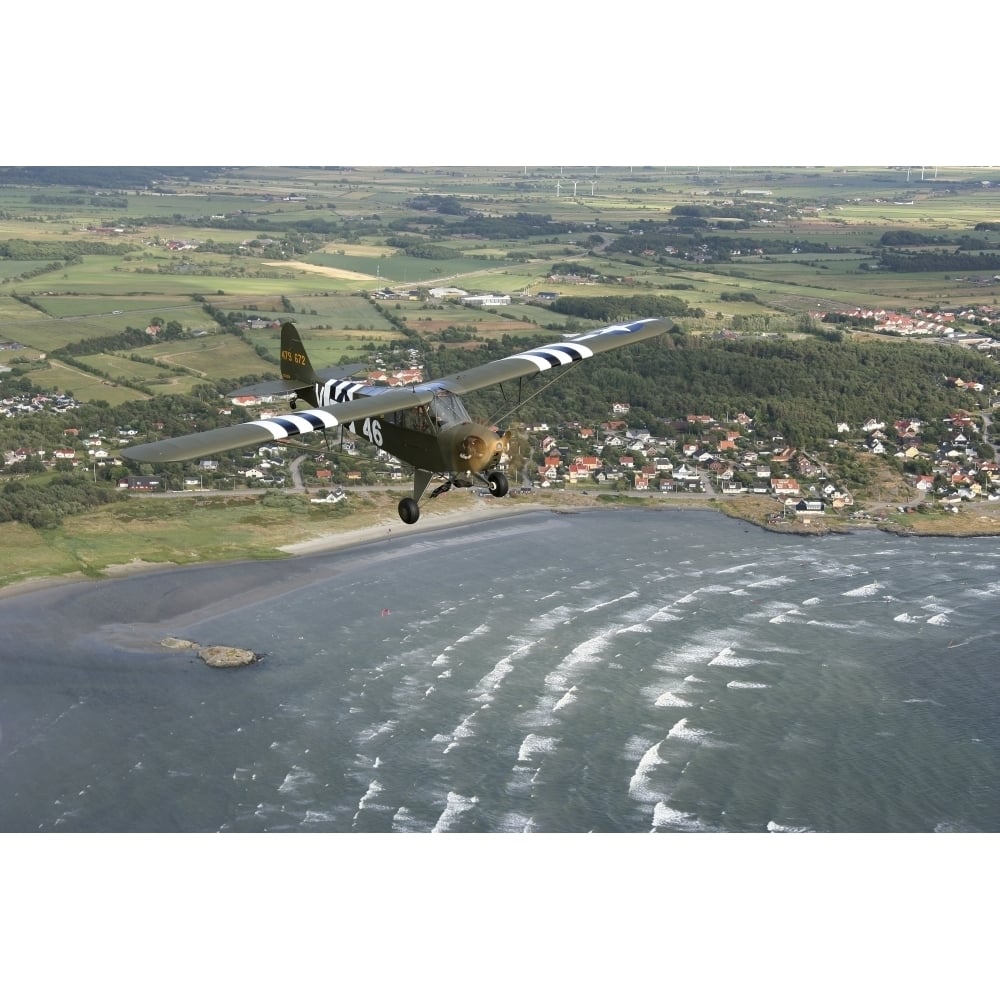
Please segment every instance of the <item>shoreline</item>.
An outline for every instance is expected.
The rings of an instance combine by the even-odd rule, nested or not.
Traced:
[[[274,551],[294,559],[327,553],[347,551],[373,542],[398,540],[403,542],[417,535],[447,530],[534,513],[566,514],[597,510],[669,511],[673,512],[706,511],[734,519],[768,532],[813,537],[820,535],[876,531],[901,537],[993,537],[1000,533],[1000,522],[995,518],[979,518],[988,523],[974,531],[917,531],[898,524],[860,520],[828,522],[823,515],[808,520],[763,524],[751,509],[744,513],[732,507],[697,498],[687,498],[680,503],[674,498],[661,504],[601,501],[595,496],[574,495],[558,498],[558,502],[534,501],[507,503],[479,498],[471,505],[455,511],[425,513],[415,525],[405,525],[393,518],[384,518],[363,527],[328,531],[307,539],[275,547]],[[126,563],[109,564],[97,575],[76,571],[60,575],[31,577],[0,586],[0,602],[10,598],[88,582],[104,583],[145,574],[176,571],[207,565],[224,567],[240,560],[211,560],[190,563],[152,562],[137,557]]]

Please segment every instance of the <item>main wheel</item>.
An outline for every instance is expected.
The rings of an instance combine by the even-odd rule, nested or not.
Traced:
[[[398,510],[399,516],[404,523],[409,524],[415,523],[418,519],[420,514],[419,505],[414,499],[407,497],[399,501]]]
[[[505,475],[500,472],[491,472],[487,478],[488,484],[491,495],[498,497],[503,497],[508,493],[509,487],[508,481]]]

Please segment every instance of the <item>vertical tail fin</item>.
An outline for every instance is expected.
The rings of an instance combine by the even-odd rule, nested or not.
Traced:
[[[298,331],[291,322],[283,324],[281,331],[280,370],[283,380],[291,381],[299,385],[313,385],[319,380],[310,362]]]

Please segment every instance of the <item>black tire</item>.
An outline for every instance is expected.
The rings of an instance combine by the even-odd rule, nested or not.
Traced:
[[[398,513],[401,520],[407,524],[413,524],[418,520],[420,512],[418,503],[411,498],[407,497],[400,501],[398,507]]]
[[[487,478],[490,494],[496,497],[503,497],[508,493],[509,489],[508,481],[505,475],[500,472],[491,472]]]

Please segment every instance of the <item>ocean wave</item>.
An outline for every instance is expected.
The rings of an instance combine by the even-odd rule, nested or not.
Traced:
[[[784,624],[795,623],[797,616],[802,616],[802,612],[796,610],[782,612],[768,619],[769,624]]]
[[[780,575],[775,577],[767,578],[745,584],[746,589],[772,588],[792,585],[796,582],[790,577],[785,575]]]
[[[469,738],[474,735],[474,730],[472,726],[472,722],[476,716],[483,709],[477,709],[459,723],[455,728],[452,733],[451,741],[444,751],[445,755],[458,746],[461,740]]]
[[[313,810],[307,809],[302,822],[303,825],[314,825],[324,823],[335,823],[337,818],[335,814],[318,810]]]
[[[357,810],[360,812],[366,809],[371,809],[385,811],[391,808],[391,806],[378,803],[377,798],[385,789],[383,785],[377,780],[372,780],[369,785],[365,793],[358,802]]]
[[[475,808],[479,804],[478,796],[463,796],[450,790],[447,796],[447,804],[445,809],[441,814],[431,832],[433,833],[446,832],[451,829],[458,820],[467,812]]]
[[[771,820],[766,825],[767,831],[771,833],[801,833],[814,832],[810,827],[800,827],[783,825]]]
[[[530,761],[535,756],[550,753],[558,745],[558,738],[549,736],[540,736],[530,732],[522,742],[518,754],[518,762]]]
[[[765,683],[734,680],[727,683],[727,688],[736,689],[765,689],[770,687],[770,685]]]
[[[754,571],[757,567],[757,562],[748,562],[746,563],[738,564],[724,567],[714,571],[715,575],[724,575],[738,573],[745,571]]]
[[[727,647],[718,653],[713,659],[709,661],[708,666],[722,666],[740,668],[753,665],[760,662],[754,659],[735,655],[734,647]]]
[[[881,590],[884,589],[884,585],[876,581],[866,584],[843,593],[841,596],[850,597],[866,597],[873,596]]]
[[[692,707],[692,703],[678,696],[674,691],[669,690],[662,693],[656,698],[654,703],[656,707],[674,707],[683,708]]]
[[[681,620],[681,616],[674,614],[666,609],[662,609],[652,614],[647,620],[651,622],[671,622]]]
[[[652,790],[649,779],[651,772],[663,761],[659,754],[660,742],[647,749],[640,760],[638,765],[629,782],[629,796],[639,801],[654,801],[659,795]]]
[[[594,611],[628,600],[638,597],[639,595],[637,591],[633,590],[625,594],[594,605],[586,608],[582,609],[582,613],[588,614]]]
[[[553,707],[552,712],[556,713],[569,706],[578,700],[577,693],[577,688],[574,684]]]
[[[482,623],[477,626],[469,633],[460,637],[456,640],[456,644],[465,643],[471,641],[478,636],[486,634],[491,631],[491,626],[487,623]]]
[[[393,832],[425,832],[429,829],[426,824],[419,821],[407,807],[404,806],[399,808],[393,816],[392,825]]]
[[[846,622],[829,622],[813,619],[809,619],[806,624],[837,631],[852,632],[860,632],[862,625],[858,623]]]
[[[501,816],[497,824],[497,828],[498,832],[512,833],[526,833],[533,832],[534,826],[534,822],[532,818],[516,812],[509,812]]]
[[[681,812],[669,806],[664,802],[660,801],[655,804],[652,820],[652,826],[654,830],[670,829],[679,831],[694,832],[708,832],[713,828],[692,814]]]
[[[297,765],[293,765],[278,788],[278,792],[284,794],[293,794],[298,792],[303,786],[315,781],[316,779],[315,775],[310,771]]]
[[[668,738],[699,744],[705,743],[712,734],[708,731],[699,729],[689,726],[687,718],[681,718],[671,729],[668,734]]]

